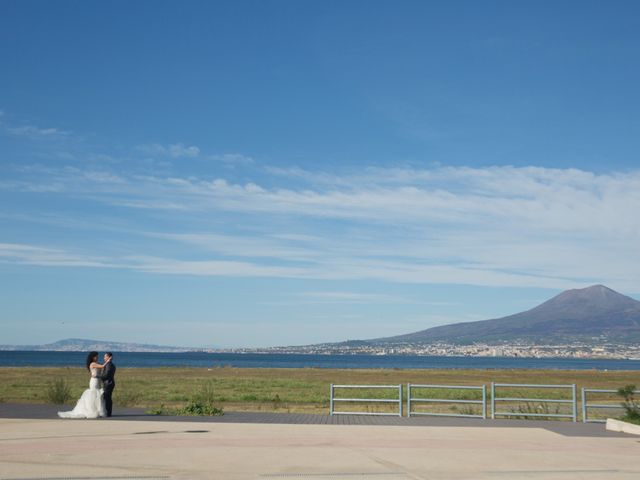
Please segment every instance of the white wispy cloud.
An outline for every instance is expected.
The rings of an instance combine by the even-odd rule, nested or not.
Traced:
[[[6,127],[6,130],[10,135],[27,137],[32,139],[49,138],[56,138],[68,136],[70,132],[60,130],[56,128],[42,128],[32,125],[21,125],[23,126],[11,127]]]
[[[144,153],[152,155],[168,156],[174,158],[180,158],[184,157],[189,158],[194,158],[200,156],[200,148],[196,146],[187,146],[182,143],[163,145],[155,143],[153,144],[146,144],[138,146],[138,150]]]
[[[336,262],[329,260],[301,266],[279,266],[246,261],[202,260],[189,260],[158,257],[147,255],[131,255],[116,257],[86,255],[63,249],[23,244],[0,244],[0,261],[37,266],[52,267],[70,267],[115,268],[155,274],[231,277],[276,278],[336,280],[375,280],[404,283],[459,283],[476,285],[554,288],[565,288],[579,286],[578,282],[551,277],[528,277],[528,275],[504,273],[481,268],[469,268],[447,265],[413,265],[399,261],[382,261],[364,258],[356,259],[343,259]]]
[[[305,292],[298,295],[310,303],[352,303],[356,304],[383,303],[412,303],[405,298],[399,296],[374,293],[368,293],[341,291],[316,291],[314,292]]]
[[[302,187],[287,181],[289,172],[281,171],[267,181],[263,177],[241,183],[222,178],[139,176],[114,175],[102,170],[63,169],[47,172],[45,181],[32,171],[25,179],[2,183],[0,187],[35,193],[49,184],[57,187],[53,191],[132,209],[143,215],[156,211],[175,220],[191,219],[187,230],[147,232],[143,235],[176,244],[175,251],[189,252],[189,259],[133,256],[109,262],[141,271],[168,274],[259,276],[316,279],[370,279],[395,282],[525,286],[564,288],[600,281],[628,291],[636,288],[640,275],[633,266],[640,263],[640,170],[602,174],[573,169],[494,167],[487,168],[447,167],[428,169],[367,169],[363,172],[338,175],[295,170],[297,178],[305,177]],[[225,224],[230,217],[237,225],[233,234]],[[219,228],[208,227],[214,219]]]
[[[208,155],[208,159],[215,161],[233,165],[249,165],[254,164],[254,159],[251,157],[243,154],[237,153],[228,153],[224,154],[218,154]]]
[[[156,233],[149,236],[172,240],[199,247],[206,251],[211,251],[223,255],[242,257],[258,257],[277,258],[282,261],[309,260],[319,257],[320,253],[316,250],[307,246],[287,242],[282,239],[274,239],[258,235],[248,236],[216,234],[176,233]]]
[[[291,188],[265,188],[256,182],[232,183],[220,178],[210,180],[187,178],[147,178],[139,185],[141,194],[148,195],[148,201],[161,194],[165,201],[169,196],[176,203],[182,202],[186,208],[236,211],[250,213],[269,213],[310,217],[378,221],[389,223],[427,221],[473,224],[507,221],[528,224],[535,221],[539,227],[566,230],[603,228],[639,231],[640,221],[631,212],[640,201],[640,172],[596,176],[587,172],[540,169],[447,169],[433,173],[436,182],[394,186],[388,185],[389,177],[382,177],[377,185],[369,178],[360,185],[355,178],[349,188],[307,188],[298,190]]]
[[[63,249],[46,247],[23,244],[7,243],[0,243],[0,261],[38,266],[61,267],[80,267],[113,268],[118,266],[111,263],[108,260],[91,255],[84,255],[71,253]]]
[[[246,277],[255,277],[262,278],[269,277],[292,278],[306,278],[307,272],[302,268],[265,265],[249,262],[210,260],[182,260],[140,255],[138,256],[131,256],[124,259],[128,268],[139,271],[151,273],[203,276]]]

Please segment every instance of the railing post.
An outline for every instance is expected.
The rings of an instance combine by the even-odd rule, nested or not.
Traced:
[[[577,388],[576,384],[572,384],[573,404],[573,422],[577,422]]]
[[[585,387],[581,387],[581,392],[582,412],[583,423],[587,423],[587,404],[586,391]]]
[[[487,401],[486,394],[486,386],[484,383],[482,386],[482,413],[483,419],[485,419],[486,421],[487,415],[487,404],[486,399]]]
[[[408,383],[407,386],[407,416],[411,418],[411,383]]]
[[[334,412],[334,384],[331,384],[330,387],[330,415],[333,416]]]
[[[402,417],[403,415],[403,389],[402,384],[400,384],[398,385],[399,393],[399,416]]]
[[[493,381],[491,384],[491,418],[495,420],[495,384]]]

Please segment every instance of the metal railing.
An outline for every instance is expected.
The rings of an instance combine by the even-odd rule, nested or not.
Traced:
[[[491,382],[491,419],[498,417],[539,417],[566,419],[578,422],[578,408],[577,389],[575,384],[561,385],[511,384],[495,383]],[[429,384],[409,384],[407,386],[407,416],[437,416],[446,417],[487,418],[488,404],[486,385],[476,386],[443,385]],[[330,397],[330,415],[368,415],[403,416],[403,385],[339,385],[331,384]],[[587,423],[605,422],[605,419],[589,417],[589,410],[623,410],[621,403],[589,403],[589,394],[616,394],[618,390],[581,388],[582,422]],[[570,390],[569,399],[558,396],[551,398],[499,397],[496,393],[498,389],[539,389]],[[482,392],[482,399],[474,400],[462,398],[441,398],[415,396],[418,389],[438,389],[476,391]],[[480,405],[482,414],[458,413],[447,413],[423,411],[415,411],[414,407],[419,404]],[[548,411],[498,410],[497,406],[500,402],[513,404],[522,403],[569,405],[572,413],[561,413],[558,409],[553,413]],[[341,398],[335,396],[336,389],[384,390],[397,392],[397,398]],[[392,404],[397,406],[394,412],[348,411],[335,411],[335,404],[340,402],[367,404]],[[640,390],[636,390],[633,394],[640,394]]]
[[[403,389],[402,384],[396,385],[337,385],[331,384],[330,393],[330,415],[369,415],[392,416],[403,416]],[[396,390],[398,393],[398,398],[388,399],[390,398],[335,398],[335,389],[377,389]],[[387,404],[396,404],[398,407],[398,412],[349,412],[335,411],[334,406],[336,402],[366,403]]]
[[[477,418],[487,419],[487,405],[486,386],[462,386],[440,385],[414,384],[407,384],[407,416],[411,417],[412,415],[429,416],[454,417]],[[455,399],[437,398],[426,398],[412,397],[413,389],[438,389],[474,391],[480,391],[482,394],[482,400]],[[482,414],[445,413],[435,412],[412,411],[412,406],[419,403],[454,404],[464,404],[481,405]]]
[[[588,393],[598,393],[617,394],[619,390],[596,389],[581,388],[582,406],[582,417],[584,423],[605,423],[606,419],[589,418],[588,414],[590,409],[624,410],[624,408],[619,400],[617,404],[608,404],[588,403]],[[636,390],[633,394],[640,394],[640,390]]]
[[[491,418],[494,419],[498,416],[517,417],[540,417],[563,418],[568,418],[575,422],[577,421],[577,396],[575,384],[565,385],[547,385],[525,384],[500,384],[491,382]],[[572,406],[572,414],[542,412],[544,413],[513,411],[496,411],[496,402],[528,402],[546,404],[567,404]],[[511,397],[497,397],[496,392],[496,388],[514,388],[537,389],[570,389],[572,398],[570,400],[558,398],[533,398]]]

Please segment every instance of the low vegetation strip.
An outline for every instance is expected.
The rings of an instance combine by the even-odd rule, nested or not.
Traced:
[[[489,385],[492,381],[502,383],[575,384],[579,387],[619,389],[623,385],[640,384],[640,371],[494,370],[402,370],[392,369],[370,370],[343,370],[308,368],[294,369],[200,368],[130,368],[122,367],[118,369],[117,387],[114,393],[114,405],[125,407],[140,407],[148,409],[183,409],[206,388],[211,390],[207,395],[216,406],[227,411],[276,411],[308,413],[327,413],[329,406],[329,387],[330,383],[355,385],[372,384],[396,384]],[[88,385],[87,371],[81,368],[0,367],[0,402],[23,403],[50,403],[53,391],[64,392],[64,386],[52,383],[63,378],[69,388],[69,402],[74,402]],[[435,397],[453,395],[451,391],[428,392]],[[475,398],[475,394],[468,393],[468,398]],[[528,390],[527,396],[536,394]]]

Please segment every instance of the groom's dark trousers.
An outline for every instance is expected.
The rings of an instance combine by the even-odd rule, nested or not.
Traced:
[[[112,394],[115,387],[115,377],[116,366],[112,362],[108,362],[103,369],[101,377],[103,384],[105,407],[107,417],[111,417],[112,413]]]

